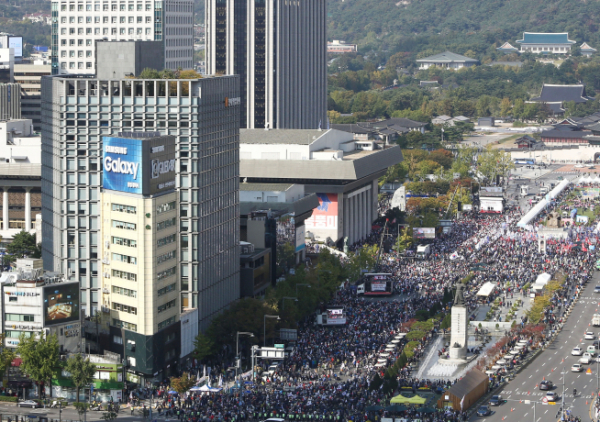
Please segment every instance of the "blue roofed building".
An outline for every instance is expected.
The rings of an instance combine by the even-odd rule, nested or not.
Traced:
[[[520,52],[523,53],[528,52],[536,54],[569,54],[571,51],[571,47],[577,42],[568,39],[568,33],[539,33],[523,32],[523,39],[515,41],[521,46]]]

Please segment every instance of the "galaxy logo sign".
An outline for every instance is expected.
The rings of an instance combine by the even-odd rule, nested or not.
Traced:
[[[320,205],[314,209],[311,217],[304,222],[307,230],[312,231],[318,234],[321,230],[327,230],[326,235],[333,239],[337,239],[338,221],[338,201],[337,194],[329,193],[317,193]]]
[[[142,194],[143,165],[142,140],[112,137],[105,137],[103,141],[103,188],[106,189],[130,193]]]

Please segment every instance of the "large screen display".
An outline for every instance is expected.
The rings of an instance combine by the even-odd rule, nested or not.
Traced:
[[[14,54],[15,58],[22,58],[23,56],[23,38],[21,37],[17,37],[11,36],[8,41],[8,47],[14,49]]]
[[[435,228],[413,228],[413,238],[416,239],[435,239],[436,235],[435,230]]]
[[[46,326],[71,322],[80,320],[79,293],[79,283],[62,283],[60,284],[53,284],[44,288],[44,322]]]
[[[140,194],[142,193],[143,164],[142,147],[142,140],[138,139],[134,139],[111,137],[103,137],[103,188],[117,191]]]

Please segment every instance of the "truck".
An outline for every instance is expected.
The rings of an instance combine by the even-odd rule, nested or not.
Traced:
[[[429,245],[419,245],[417,246],[416,257],[420,259],[424,259],[431,254],[431,245],[427,244]]]
[[[600,326],[600,314],[593,314],[592,323],[592,325],[596,327],[599,326]]]

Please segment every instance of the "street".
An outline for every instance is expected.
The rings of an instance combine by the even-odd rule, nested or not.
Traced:
[[[470,419],[485,422],[516,421],[554,421],[558,419],[560,407],[564,405],[574,416],[578,416],[583,420],[590,420],[590,409],[597,390],[598,374],[598,364],[594,362],[584,366],[584,372],[571,372],[571,365],[578,362],[580,356],[571,356],[572,349],[579,344],[585,350],[593,341],[583,339],[585,331],[594,331],[597,340],[600,329],[589,326],[593,314],[600,309],[600,295],[594,294],[594,288],[600,279],[599,274],[595,273],[592,280],[588,282],[561,331],[555,341],[499,392],[506,400],[531,401],[529,405],[515,401],[509,401],[500,406],[490,408],[495,412],[490,416],[483,418],[475,416]],[[541,403],[547,392],[539,390],[538,385],[543,379],[551,381],[555,384],[554,391],[561,399],[554,405]],[[534,401],[536,405],[536,415],[534,420],[533,411]],[[564,386],[564,397],[562,371],[565,371]],[[588,367],[592,370],[592,374],[585,374]],[[577,389],[577,396],[573,397],[573,389]]]

